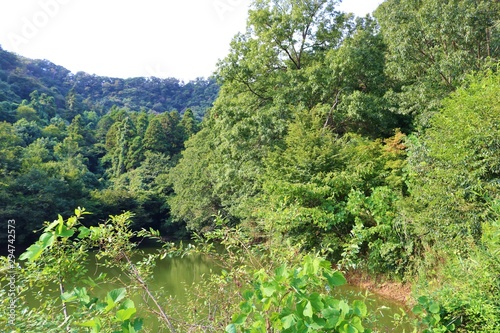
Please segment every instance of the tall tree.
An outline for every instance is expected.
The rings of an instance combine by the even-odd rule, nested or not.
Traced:
[[[158,116],[154,116],[149,122],[149,124],[145,132],[144,137],[142,142],[144,149],[154,152],[164,153],[162,154],[169,155],[171,148],[170,143],[165,130]]]
[[[401,92],[395,96],[399,104],[399,112],[420,117],[419,123],[425,125],[430,115],[429,111],[436,111],[442,98],[460,86],[466,74],[480,69],[488,65],[491,60],[495,61],[500,59],[500,31],[497,26],[500,19],[500,2],[488,0],[387,0],[375,11],[375,16],[379,20],[384,38],[388,46],[388,73],[401,84]]]

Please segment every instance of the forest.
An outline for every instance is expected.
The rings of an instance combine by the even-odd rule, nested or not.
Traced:
[[[141,78],[117,79],[70,72],[45,60],[32,60],[0,50],[0,220],[17,219],[17,245],[34,243],[23,256],[36,272],[63,253],[80,258],[67,242],[103,248],[111,263],[118,256],[128,259],[129,240],[145,236],[165,241],[194,237],[204,244],[214,239],[227,245],[230,265],[224,276],[211,282],[221,311],[211,322],[188,327],[170,322],[168,313],[156,312],[171,332],[370,332],[360,324],[367,313],[362,304],[345,305],[318,291],[326,283],[334,287],[344,281],[331,267],[343,272],[355,271],[412,286],[412,310],[419,319],[417,332],[496,332],[500,331],[500,25],[500,2],[488,0],[385,0],[371,16],[359,17],[336,10],[338,0],[255,0],[248,11],[247,28],[232,39],[229,54],[219,62],[213,78],[184,83],[174,79]],[[109,312],[92,309],[90,299],[80,314],[94,319],[87,321],[96,333],[101,329],[95,320]],[[136,332],[142,326],[130,316],[115,315],[120,321],[117,332]],[[145,263],[137,264],[138,269],[122,266],[144,288]],[[249,271],[258,256],[268,252],[269,267]],[[98,241],[106,229],[114,246]],[[228,301],[216,291],[225,289],[234,291]],[[119,324],[108,318],[109,328]],[[64,323],[74,320],[65,314]]]

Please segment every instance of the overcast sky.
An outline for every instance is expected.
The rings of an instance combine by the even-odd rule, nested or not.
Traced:
[[[65,67],[73,72],[82,71],[92,74],[124,78],[138,76],[174,77],[187,81],[199,77],[208,77],[214,71],[217,60],[225,57],[228,52],[231,39],[238,32],[244,30],[249,0],[67,0],[0,0],[0,45],[5,49],[30,58],[46,59]],[[362,16],[373,11],[384,0],[344,0],[341,9]]]

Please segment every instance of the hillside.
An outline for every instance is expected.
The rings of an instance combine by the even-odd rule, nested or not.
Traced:
[[[15,108],[24,100],[30,100],[30,94],[34,91],[52,97],[58,114],[69,120],[83,111],[95,111],[99,114],[104,114],[113,106],[134,111],[142,110],[160,112],[176,110],[182,113],[186,108],[190,108],[194,113],[197,119],[201,120],[204,114],[214,101],[218,93],[218,87],[214,79],[198,79],[185,83],[175,78],[162,79],[154,77],[147,78],[141,77],[124,79],[92,75],[82,72],[74,73],[47,60],[35,60],[26,58],[4,50],[0,47],[0,114],[0,120],[13,121]]]

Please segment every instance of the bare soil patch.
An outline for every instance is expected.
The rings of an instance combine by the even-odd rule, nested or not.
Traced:
[[[383,277],[377,277],[375,278],[365,273],[358,271],[348,271],[345,275],[349,285],[355,286],[367,290],[384,298],[392,300],[402,304],[406,307],[410,307],[412,303],[411,290],[411,285],[396,281],[393,281]]]

